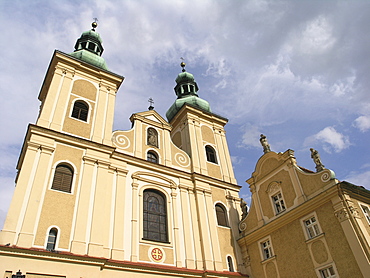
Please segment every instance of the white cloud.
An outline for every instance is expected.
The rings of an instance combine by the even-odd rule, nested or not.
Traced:
[[[365,132],[369,130],[370,128],[370,116],[366,116],[365,115],[358,117],[354,122],[354,126],[360,130],[361,132]]]
[[[349,147],[351,144],[349,140],[349,137],[342,134],[337,131],[334,127],[330,126],[329,126],[320,131],[316,134],[306,138],[304,145],[310,145],[310,144],[314,145],[321,144],[323,149],[327,152],[330,153],[333,151],[337,153]]]
[[[259,140],[261,132],[259,130],[260,128],[256,126],[248,124],[246,124],[242,129],[244,131],[240,142],[239,143],[239,147],[254,148],[258,148],[258,147],[262,148],[262,147]]]
[[[363,186],[369,190],[370,190],[370,186],[369,182],[370,178],[370,164],[366,164],[361,167],[362,171],[352,171],[343,179],[356,185],[358,185]]]
[[[300,51],[305,54],[321,54],[324,52],[331,50],[334,45],[336,40],[332,33],[333,32],[331,24],[327,18],[320,14],[318,17],[307,23],[305,30],[299,36],[299,41]]]

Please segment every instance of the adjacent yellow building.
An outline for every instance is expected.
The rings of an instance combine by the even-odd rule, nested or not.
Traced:
[[[247,215],[240,223],[240,229],[242,233],[237,243],[241,246],[247,272],[252,277],[317,277],[321,278],[334,277],[370,277],[370,251],[369,247],[370,239],[370,192],[362,187],[335,179],[334,172],[324,167],[321,162],[317,152],[311,148],[312,156],[316,164],[317,172],[312,172],[297,165],[293,150],[288,150],[283,153],[275,153],[265,147],[265,154],[258,160],[255,171],[248,181],[252,195],[252,201],[250,209]]]
[[[101,38],[95,30],[97,25],[93,22],[93,28],[83,33],[77,41],[74,52],[70,54],[55,51],[46,74],[39,96],[41,103],[40,111],[36,124],[29,125],[17,166],[16,187],[4,227],[0,234],[0,273],[5,277],[49,278],[54,277],[82,278],[127,277],[257,277],[370,277],[369,256],[370,228],[370,192],[360,187],[336,180],[332,171],[324,168],[316,150],[311,150],[317,171],[313,172],[298,166],[291,150],[281,153],[271,152],[265,136],[260,136],[264,154],[257,163],[255,171],[249,181],[253,201],[248,212],[245,202],[239,198],[240,187],[235,180],[224,128],[228,120],[212,112],[209,103],[198,96],[198,85],[182,63],[182,72],[177,76],[175,91],[177,98],[166,114],[167,121],[153,109],[133,114],[130,119],[132,123],[132,129],[112,131],[116,92],[125,78],[110,71],[101,55],[104,51]]]

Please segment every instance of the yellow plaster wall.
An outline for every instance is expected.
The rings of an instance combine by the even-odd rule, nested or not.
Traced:
[[[269,173],[273,170],[277,169],[278,167],[284,163],[283,161],[279,161],[274,157],[270,157],[265,160],[259,168],[258,166],[258,177],[262,177]]]
[[[181,136],[181,132],[179,131],[175,133],[172,137],[172,142],[179,148],[181,148],[182,144]]]
[[[72,194],[49,189],[53,178],[53,173],[50,173],[50,179],[48,183],[48,188],[46,191],[43,206],[41,213],[35,240],[36,245],[44,246],[49,226],[56,226],[60,228],[58,235],[59,239],[59,245],[56,247],[67,249],[69,248],[70,230],[72,223],[73,214],[75,202],[75,193],[77,189],[77,184],[79,175],[81,160],[83,154],[82,150],[59,144],[56,147],[52,165],[54,165],[61,160],[67,160],[73,163],[77,169],[77,175],[75,175],[73,180],[74,186]]]
[[[213,187],[211,188],[212,192],[212,199],[214,203],[218,201],[220,201],[224,203],[225,205],[226,203],[225,190],[220,188]]]
[[[323,173],[311,174],[308,175],[300,171],[296,171],[297,174],[302,186],[303,191],[306,196],[309,196],[319,190],[332,181],[330,180],[326,182],[321,181],[321,177]]]
[[[363,277],[359,269],[356,261],[351,250],[339,221],[334,214],[331,202],[329,202],[316,209],[317,217],[322,229],[325,234],[325,238],[332,257],[336,264],[340,277]]]
[[[219,179],[223,178],[222,177],[220,167],[219,165],[213,163],[207,162],[207,166],[208,176]]]
[[[277,257],[278,269],[281,277],[316,277],[314,270],[314,266],[307,246],[303,228],[302,227],[299,219],[296,219],[271,234],[271,242],[273,247],[274,253]]]
[[[207,126],[203,125],[201,127],[202,137],[203,141],[213,144],[215,144],[215,140],[213,132],[211,128]]]
[[[85,80],[77,80],[73,83],[72,92],[72,93],[91,100],[94,101],[96,100],[96,90],[95,86],[91,83]]]
[[[256,203],[255,205],[253,201],[252,202],[250,206],[250,210],[248,211],[248,215],[244,221],[247,226],[247,230],[253,230],[256,226],[257,228],[258,223],[256,211]]]
[[[248,253],[250,257],[250,262],[252,270],[253,271],[251,277],[255,277],[260,278],[265,277],[263,267],[261,263],[260,246],[258,242],[254,242],[254,243],[247,246],[248,250]]]
[[[235,254],[235,249],[233,239],[232,232],[230,228],[222,227],[217,227],[219,243],[221,254],[223,266],[224,269],[228,269],[228,265],[226,259],[227,255],[231,255],[235,266],[237,265]]]

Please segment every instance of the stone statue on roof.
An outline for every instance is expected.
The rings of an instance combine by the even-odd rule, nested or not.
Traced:
[[[243,198],[241,198],[240,203],[240,205],[242,213],[242,219],[244,219],[248,214],[248,209],[247,204]]]
[[[316,165],[316,171],[319,172],[326,168],[325,167],[322,163],[318,151],[312,148],[310,148],[311,153],[311,157]]]
[[[268,143],[267,139],[265,135],[261,134],[260,137],[260,142],[263,147],[264,154],[265,153],[272,151],[270,149],[270,145]]]

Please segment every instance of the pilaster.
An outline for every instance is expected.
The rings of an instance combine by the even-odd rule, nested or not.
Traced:
[[[92,216],[93,203],[95,195],[96,179],[97,172],[96,165],[96,159],[94,158],[85,156],[83,159],[83,165],[81,173],[81,180],[79,198],[78,200],[75,219],[75,225],[71,247],[71,252],[78,254],[87,254],[87,243],[90,235]]]

